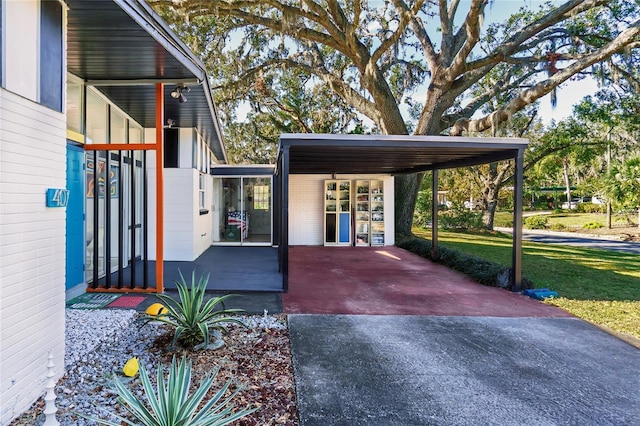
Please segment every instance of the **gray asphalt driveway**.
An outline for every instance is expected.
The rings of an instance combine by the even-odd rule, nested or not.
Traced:
[[[301,425],[561,425],[631,425],[640,422],[640,351],[580,320],[572,318],[532,318],[310,315],[289,315],[289,324]]]

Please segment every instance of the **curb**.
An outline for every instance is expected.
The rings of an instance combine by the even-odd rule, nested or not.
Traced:
[[[640,339],[626,333],[616,331],[605,325],[596,323],[592,321],[588,320],[584,320],[601,330],[611,335],[640,350]]]

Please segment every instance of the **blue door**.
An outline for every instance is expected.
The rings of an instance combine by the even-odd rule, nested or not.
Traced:
[[[67,144],[67,151],[66,182],[66,187],[69,191],[69,196],[66,211],[66,264],[65,287],[67,290],[85,281],[84,280],[85,245],[84,232],[84,207],[85,203],[84,182],[84,150],[80,147]]]

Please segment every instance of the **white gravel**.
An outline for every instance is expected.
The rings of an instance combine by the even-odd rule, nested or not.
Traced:
[[[141,328],[133,321],[139,314],[133,310],[76,310],[66,309],[66,330],[65,375],[56,385],[56,405],[58,409],[57,418],[61,425],[78,426],[97,424],[79,417],[76,413],[108,419],[108,412],[115,412],[117,396],[111,389],[111,381],[114,374],[120,374],[124,363],[133,356],[137,357],[149,371],[156,371],[158,359],[153,352],[149,351],[155,339],[160,333],[156,326],[151,324]],[[286,325],[272,315],[236,317],[252,328],[286,328]],[[43,425],[44,415],[39,415],[36,425]]]

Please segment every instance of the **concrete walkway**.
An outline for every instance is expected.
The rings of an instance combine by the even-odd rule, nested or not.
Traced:
[[[625,425],[638,424],[640,411],[640,351],[584,322],[573,318],[524,318],[326,315],[289,315],[289,323],[301,426],[350,425]]]

